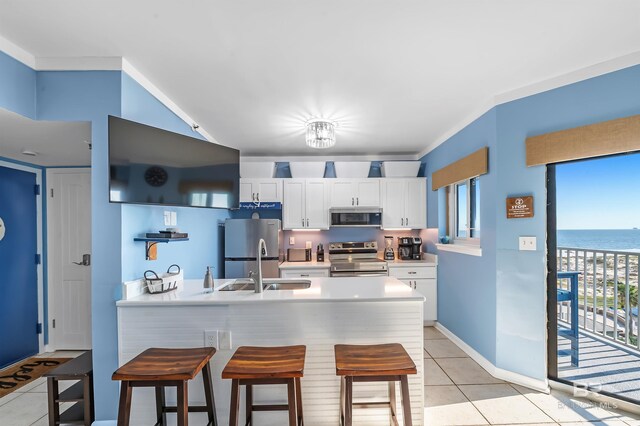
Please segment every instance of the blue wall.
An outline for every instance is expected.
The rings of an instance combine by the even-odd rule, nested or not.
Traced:
[[[438,253],[438,321],[490,361],[495,363],[496,301],[495,287],[496,275],[495,239],[496,235],[496,206],[498,202],[495,191],[497,180],[497,167],[491,166],[497,162],[496,137],[496,110],[491,110],[424,157],[421,161],[426,164],[426,174],[430,183],[433,172],[485,146],[489,146],[489,173],[480,177],[482,256],[478,257],[443,251]],[[445,235],[446,216],[445,212],[446,202],[445,190],[432,191],[429,183],[427,201],[429,228],[439,228],[439,235]]]
[[[35,118],[36,106],[36,72],[32,69],[20,62],[0,51],[0,107],[4,108],[30,118]]]
[[[426,175],[430,178],[433,171],[458,159],[482,146],[490,146],[489,173],[481,177],[481,198],[482,258],[441,251],[439,255],[438,286],[439,321],[486,358],[500,368],[541,380],[546,378],[546,196],[545,166],[525,167],[525,139],[530,136],[613,119],[640,113],[640,65],[615,72],[497,106],[465,128],[423,158],[426,165]],[[505,219],[505,198],[516,195],[533,195],[535,216],[529,219]],[[429,227],[443,229],[445,218],[442,193],[430,192],[428,199]],[[537,251],[518,251],[518,236],[537,236]]]
[[[176,263],[184,269],[186,278],[203,278],[207,266],[214,266],[214,277],[222,276],[223,260],[222,252],[223,242],[223,230],[220,225],[231,215],[227,210],[134,205],[126,205],[122,205],[122,243],[121,252],[123,281],[136,279],[142,276],[145,270],[150,269],[160,272],[165,271],[169,265]],[[122,73],[122,118],[131,120],[152,126],[202,139],[200,135],[148,92],[127,74]],[[191,239],[187,242],[177,242],[158,245],[158,259],[154,261],[145,261],[145,244],[141,242],[134,242],[133,238],[138,237],[147,232],[156,232],[161,229],[165,229],[163,211],[176,211],[178,218],[178,228],[183,232],[188,232]]]

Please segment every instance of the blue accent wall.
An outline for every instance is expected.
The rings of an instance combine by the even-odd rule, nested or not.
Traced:
[[[525,167],[525,140],[529,136],[640,114],[640,66],[635,66],[497,106],[473,122],[423,158],[428,178],[436,170],[484,146],[489,146],[489,173],[480,178],[481,198],[482,257],[439,251],[438,288],[439,321],[497,367],[540,380],[547,377],[546,358],[546,171],[545,166]],[[533,195],[535,216],[528,219],[506,219],[505,204],[507,196]],[[428,228],[439,228],[442,236],[446,218],[444,191],[430,191],[428,197]],[[537,236],[537,251],[518,251],[518,236]],[[435,233],[425,233],[435,239]]]
[[[497,168],[491,166],[497,162],[496,137],[496,111],[492,110],[482,116],[424,157],[422,161],[425,165],[425,173],[428,178],[427,204],[428,212],[428,228],[439,228],[438,235],[445,235],[446,217],[446,197],[444,188],[437,191],[431,191],[431,173],[485,146],[489,146],[489,173],[480,178],[482,256],[479,257],[444,251],[438,253],[438,321],[490,361],[495,363],[496,313],[496,295],[495,291],[496,273],[495,239],[496,235],[496,206],[499,205],[495,190],[497,183]],[[432,238],[428,246],[433,247],[435,233],[428,233]]]
[[[203,278],[207,266],[214,266],[214,277],[223,276],[223,239],[224,231],[221,225],[231,215],[228,210],[200,208],[182,208],[163,206],[131,205],[124,204],[122,208],[122,243],[121,252],[123,281],[136,279],[142,276],[145,270],[150,269],[160,272],[166,271],[168,266],[175,263],[181,266],[185,272],[185,278]],[[127,119],[193,137],[204,139],[182,120],[126,73],[122,73],[122,118]],[[147,232],[157,232],[161,229],[165,229],[163,211],[177,211],[178,227],[182,232],[189,233],[190,240],[185,242],[176,242],[157,245],[158,260],[154,261],[145,261],[145,244],[141,242],[134,242],[133,238],[141,236]]]

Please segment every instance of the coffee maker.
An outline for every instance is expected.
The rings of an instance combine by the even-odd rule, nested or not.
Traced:
[[[411,253],[411,259],[416,260],[421,260],[422,258],[422,254],[421,249],[422,241],[420,237],[412,237],[411,240],[412,240]]]
[[[413,248],[413,237],[398,237],[398,258],[402,260],[413,260],[412,254]]]

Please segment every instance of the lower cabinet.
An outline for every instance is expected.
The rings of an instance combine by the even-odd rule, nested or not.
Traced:
[[[281,278],[299,278],[322,277],[329,277],[329,268],[315,268],[311,269],[281,269],[280,274]]]
[[[433,322],[437,320],[437,293],[436,266],[428,266],[394,267],[390,264],[389,269],[389,275],[397,278],[425,296],[426,300],[424,304],[424,322]]]

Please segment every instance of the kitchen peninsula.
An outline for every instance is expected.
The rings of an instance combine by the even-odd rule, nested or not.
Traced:
[[[412,413],[414,424],[423,424],[423,295],[394,277],[359,277],[355,278],[310,278],[310,288],[295,290],[265,290],[262,294],[251,291],[222,291],[218,290],[235,280],[223,279],[215,281],[216,291],[204,294],[201,280],[186,280],[183,287],[174,292],[154,295],[144,294],[118,302],[118,344],[119,363],[123,364],[149,347],[196,347],[211,343],[219,349],[211,362],[219,424],[228,423],[231,382],[220,378],[221,371],[237,347],[242,345],[271,346],[304,344],[308,347],[302,386],[305,425],[337,425],[339,413],[339,378],[335,375],[334,344],[360,344],[401,343],[417,365],[418,374],[409,376]],[[154,394],[152,389],[136,389],[132,411],[132,424],[151,424],[155,421]],[[360,424],[387,425],[389,420],[389,409],[354,410],[354,421]],[[384,400],[387,396],[387,384],[363,384],[354,387],[354,400]],[[262,386],[253,393],[256,403],[277,403],[286,401],[285,386]],[[284,420],[282,412],[260,412],[253,418],[256,425],[282,425]],[[190,401],[197,403],[203,402],[202,383],[198,376],[189,386]],[[175,394],[171,389],[168,393],[168,401],[175,401]],[[194,423],[200,414],[192,414]]]

